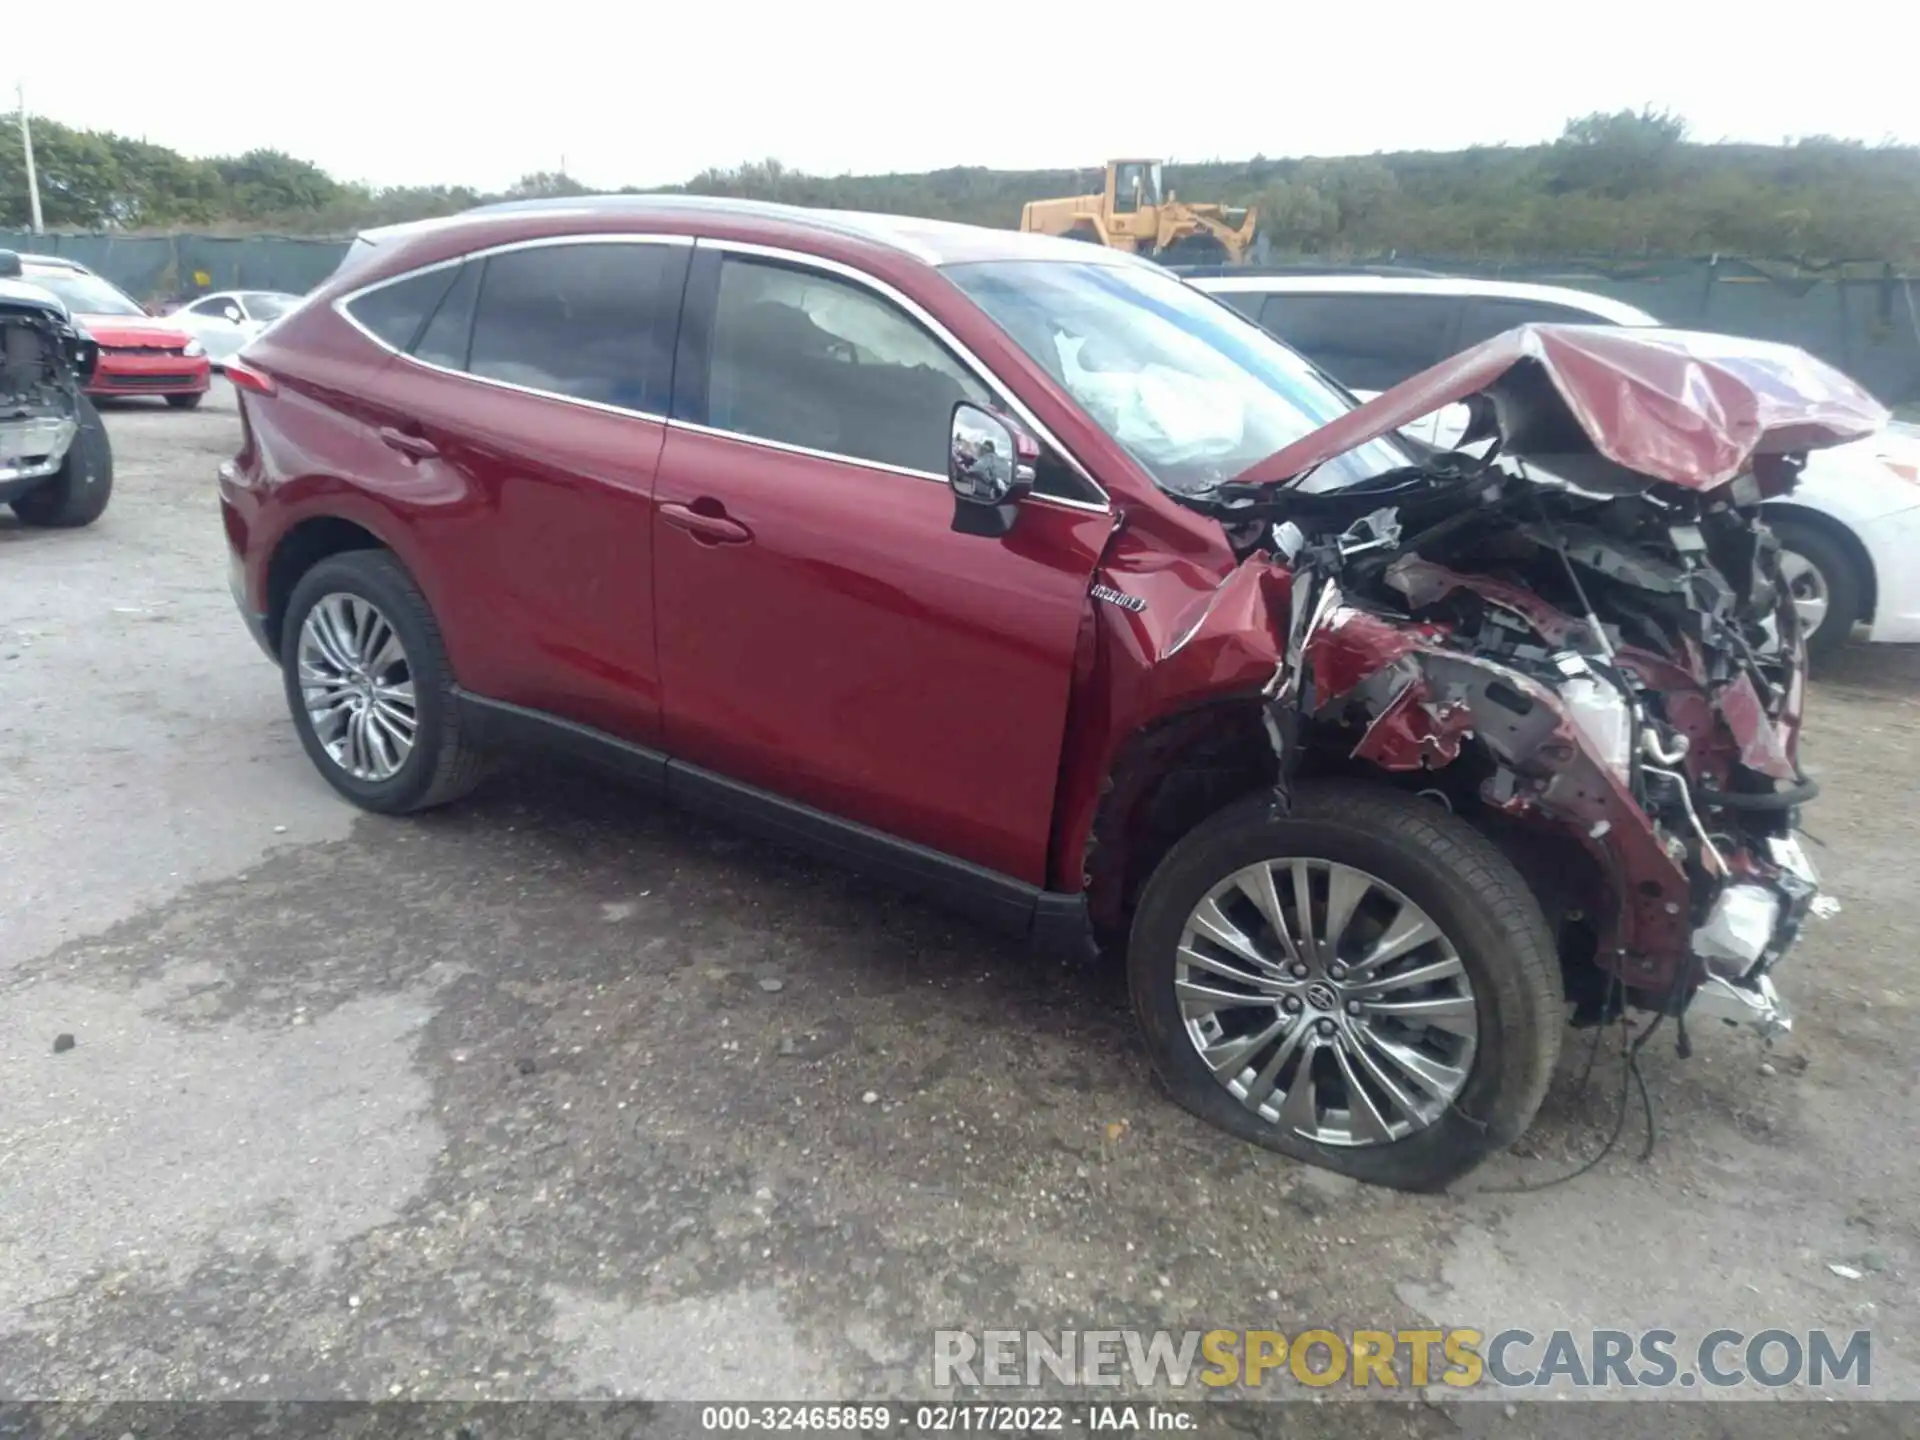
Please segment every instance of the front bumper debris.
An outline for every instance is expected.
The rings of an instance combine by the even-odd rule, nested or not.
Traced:
[[[0,419],[0,487],[19,481],[43,479],[57,473],[78,430],[75,418],[63,415],[44,415],[20,419]]]
[[[1839,912],[1839,901],[1821,893],[1818,875],[1795,837],[1775,837],[1768,842],[1765,866],[1746,856],[1740,857],[1750,877],[1727,884],[1716,897],[1703,923],[1693,932],[1693,950],[1705,973],[1685,1013],[1692,1017],[1748,1026],[1768,1041],[1791,1030],[1793,1020],[1771,977],[1772,967],[1793,947],[1808,916],[1827,918]]]
[[[1749,1026],[1764,1039],[1771,1040],[1791,1031],[1793,1021],[1770,976],[1763,974],[1751,983],[1730,981],[1720,976],[1712,976],[1696,990],[1686,1013],[1692,1019],[1717,1019],[1729,1024]]]

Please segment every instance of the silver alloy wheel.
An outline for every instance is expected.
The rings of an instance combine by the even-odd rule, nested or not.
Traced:
[[[1805,557],[1791,550],[1783,549],[1779,555],[1780,571],[1800,620],[1803,637],[1811,638],[1826,618],[1830,605],[1830,594],[1826,578],[1820,569]]]
[[[375,783],[392,778],[407,762],[415,741],[418,719],[412,671],[393,624],[369,601],[355,594],[335,592],[324,595],[309,611],[300,632],[296,661],[302,702],[319,743],[333,761],[354,778]]]
[[[1425,912],[1385,882],[1360,870],[1324,860],[1284,859],[1251,865],[1217,884],[1191,912],[1182,933],[1175,969],[1175,993],[1190,1041],[1221,1085],[1260,1118],[1324,1145],[1361,1146],[1398,1141],[1432,1124],[1457,1097],[1471,1072],[1477,1041],[1477,1012],[1472,987],[1456,949]]]

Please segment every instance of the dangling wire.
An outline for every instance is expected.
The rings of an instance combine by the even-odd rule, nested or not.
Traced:
[[[1598,1152],[1573,1170],[1546,1180],[1517,1186],[1488,1187],[1479,1194],[1529,1194],[1572,1181],[1598,1167],[1613,1151],[1625,1130],[1631,1093],[1637,1088],[1646,1127],[1646,1138],[1638,1158],[1643,1164],[1653,1153],[1657,1136],[1655,1112],[1650,1090],[1639,1064],[1639,1053],[1674,1010],[1675,1002],[1671,995],[1668,1007],[1657,1014],[1651,1024],[1636,1037],[1629,1038],[1628,1023],[1623,1013],[1621,1020],[1623,1035],[1621,1083],[1612,1130]],[[1602,1021],[1581,1076],[1580,1086],[1584,1090],[1599,1050],[1599,1031],[1605,1028]],[[1611,976],[1602,1011],[1604,1018],[1622,989],[1618,976]],[[1672,995],[1677,995],[1681,987],[1676,984]]]

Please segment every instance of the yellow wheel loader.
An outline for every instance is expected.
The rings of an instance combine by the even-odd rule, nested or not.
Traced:
[[[1104,193],[1029,202],[1022,209],[1021,231],[1063,236],[1120,249],[1171,264],[1241,263],[1255,235],[1258,214],[1252,207],[1238,212],[1216,204],[1186,205],[1162,188],[1162,162],[1154,160],[1115,160],[1106,164]]]

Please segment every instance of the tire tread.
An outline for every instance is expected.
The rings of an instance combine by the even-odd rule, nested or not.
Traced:
[[[1846,644],[1865,607],[1860,578],[1855,572],[1856,562],[1843,543],[1833,537],[1821,525],[1793,517],[1784,517],[1769,522],[1782,546],[1804,557],[1822,573],[1828,587],[1829,611],[1816,632],[1806,640],[1807,654],[1815,661],[1826,660]]]
[[[94,404],[83,395],[78,400],[79,429],[57,474],[11,501],[11,507],[22,523],[40,528],[79,528],[92,523],[103,514],[111,498],[114,477],[111,443],[104,421]],[[73,484],[75,463],[82,461],[85,451],[92,451],[97,473],[94,484],[83,493]]]

